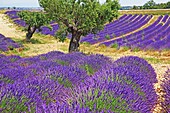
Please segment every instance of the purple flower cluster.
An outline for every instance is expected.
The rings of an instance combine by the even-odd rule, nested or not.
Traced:
[[[136,113],[134,112],[147,113],[151,113],[155,104],[157,103],[157,96],[154,89],[153,84],[157,82],[156,79],[155,73],[152,67],[144,60],[140,58],[131,56],[129,57],[125,57],[113,62],[113,66],[108,69],[101,69],[90,78],[90,77],[82,84],[84,85],[79,85],[79,87],[75,87],[74,92],[78,93],[76,95],[73,99],[72,102],[78,103],[82,106],[89,107],[89,109],[93,112],[118,112],[116,113],[125,112],[131,112]],[[147,74],[148,71],[148,76]]]
[[[41,27],[41,33],[45,35],[48,35],[55,36],[56,31],[59,29],[59,25],[57,24],[53,24],[51,25],[52,29],[50,30],[51,29],[45,26]]]
[[[4,51],[13,50],[14,48],[18,48],[22,47],[22,45],[17,43],[11,39],[4,36],[5,35],[0,34],[0,51]]]
[[[61,112],[72,113],[76,112],[77,113],[102,113],[106,112],[110,113],[129,112],[133,112],[150,113],[155,105],[157,100],[157,96],[153,88],[153,83],[156,83],[156,78],[155,73],[152,67],[144,60],[140,58],[136,57],[125,57],[118,60],[114,62],[109,58],[102,55],[86,55],[82,53],[73,53],[65,54],[61,52],[53,51],[46,54],[41,55],[28,58],[22,58],[18,56],[8,56],[0,55],[0,107],[1,105],[0,111],[3,112],[13,111],[16,112],[36,112],[41,113],[45,112],[50,113]]]
[[[130,56],[132,57],[125,56],[127,57],[123,57],[114,62],[114,67],[119,67],[120,69],[120,67],[132,73],[136,73],[139,77],[141,72],[141,75],[142,73],[141,77],[145,77],[147,79],[152,83],[154,83],[158,82],[156,78],[157,75],[156,74],[153,68],[147,61],[136,56]]]
[[[119,47],[117,48],[124,47],[128,47],[133,49],[136,48],[147,50],[149,49],[158,50],[168,49],[170,48],[169,44],[170,45],[169,41],[170,39],[170,26],[169,28],[170,21],[170,17],[167,15],[163,15],[165,16],[160,16],[155,22],[146,28],[143,29],[137,32],[133,33],[121,38],[106,42],[100,44],[103,44],[107,46],[112,46],[116,44]]]
[[[8,18],[15,19],[19,19],[19,16],[17,15],[18,11],[16,10],[10,10],[12,11],[7,11],[4,13],[10,17]]]
[[[26,27],[26,23],[22,20],[21,20],[17,14],[19,11],[17,10],[12,10],[10,11],[6,11],[5,14],[11,19],[12,19],[13,22],[17,25],[24,27]]]
[[[165,94],[164,96],[165,100],[162,104],[162,106],[166,111],[168,113],[170,112],[170,69],[168,69],[165,74],[164,76],[164,80],[162,82],[161,87],[162,87]]]

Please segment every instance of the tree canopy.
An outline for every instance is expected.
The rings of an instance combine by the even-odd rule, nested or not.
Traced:
[[[101,30],[103,29],[105,23],[110,22],[115,18],[119,17],[118,16],[118,10],[120,7],[119,2],[116,0],[105,0],[107,1],[103,4],[99,3],[99,1],[97,0],[39,0],[40,6],[44,8],[45,13],[47,13],[49,17],[55,21],[59,24],[60,28],[56,34],[57,34],[57,37],[62,38],[66,38],[67,35],[70,34],[72,35],[71,42],[70,40],[69,52],[76,51],[80,50],[79,49],[79,43],[81,36],[85,36],[90,33],[96,33]]]
[[[46,14],[41,12],[34,12],[26,11],[22,11],[18,13],[19,17],[25,21],[28,26],[27,31],[26,37],[26,41],[30,41],[30,40],[32,36],[36,30],[36,29],[40,30],[41,26],[46,25],[48,25],[50,22],[50,18],[48,18]]]
[[[158,4],[153,0],[151,0],[147,2],[142,6],[133,6],[132,10],[133,9],[169,9],[170,7],[170,2],[164,3],[158,3]]]
[[[149,1],[146,3],[145,3],[143,7],[146,9],[153,9],[156,4],[154,1],[155,0],[151,0]]]

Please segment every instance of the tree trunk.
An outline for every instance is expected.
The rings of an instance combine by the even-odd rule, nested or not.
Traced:
[[[30,40],[36,30],[36,26],[32,27],[29,25],[26,35],[26,41],[29,42],[30,42]]]
[[[75,31],[72,32],[72,37],[70,41],[69,48],[69,52],[75,52],[79,51],[79,43],[81,35],[82,34]]]

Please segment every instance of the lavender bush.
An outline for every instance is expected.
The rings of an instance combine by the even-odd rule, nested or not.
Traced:
[[[13,50],[13,49],[22,47],[22,45],[17,43],[11,39],[4,36],[5,35],[0,34],[0,51],[4,51]]]
[[[165,94],[164,96],[165,100],[162,104],[162,106],[166,111],[168,113],[170,112],[170,86],[169,88],[170,84],[170,69],[168,69],[164,75],[164,80],[162,82],[161,86]]]
[[[77,113],[95,113],[103,113],[107,112],[114,113],[125,113],[129,112],[140,113],[151,113],[157,100],[157,96],[153,88],[153,83],[156,83],[155,73],[152,67],[145,61],[137,57],[128,57],[122,58],[114,62],[110,59],[102,55],[87,55],[80,53],[75,53],[65,54],[61,52],[53,51],[48,53],[33,57],[27,58],[23,58],[16,56],[8,56],[0,55],[0,112],[7,112],[11,111],[18,112],[32,112],[41,113],[45,112],[50,113],[61,112],[72,113],[76,112]]]

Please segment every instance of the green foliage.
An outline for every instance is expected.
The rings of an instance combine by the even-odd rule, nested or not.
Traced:
[[[63,65],[63,66],[66,65],[68,66],[70,64],[68,62],[61,60],[56,60],[57,63]]]
[[[105,37],[108,41],[110,39],[110,35],[106,35]]]
[[[93,75],[94,74],[94,70],[93,69],[90,65],[86,64],[81,67],[84,69],[85,69],[88,75]]]
[[[170,2],[164,3],[157,3],[153,0],[151,0],[147,1],[143,6],[135,6],[135,5],[131,8],[135,10],[144,9],[169,9],[170,7]]]
[[[64,29],[62,29],[58,30],[55,34],[55,37],[59,39],[59,42],[64,42],[66,40],[67,36],[67,34]]]
[[[141,49],[136,47],[131,50],[134,52],[139,52],[140,50]]]
[[[76,33],[80,32],[79,33],[84,36],[90,33],[96,33],[101,30],[103,29],[105,23],[113,20],[113,19],[118,17],[118,10],[120,6],[118,0],[107,0],[106,3],[102,4],[99,3],[98,0],[39,0],[40,6],[43,7],[46,12],[49,16],[50,17],[57,22],[62,30],[62,31],[63,32],[59,31],[58,35],[63,35],[64,31],[66,33],[68,32],[72,34],[73,34],[73,31],[76,31]],[[61,40],[64,41],[64,37],[62,36],[60,36]]]
[[[8,47],[9,50],[13,50],[15,48],[11,45],[9,46]]]
[[[119,97],[113,97],[113,95],[109,92],[103,91],[99,91],[99,89],[94,89],[94,94],[92,94],[92,91],[90,91],[88,92],[88,96],[83,98],[86,98],[84,99],[85,103],[85,107],[89,107],[89,109],[93,110],[91,109],[95,109],[97,111],[102,111],[104,108],[104,112],[105,112],[109,109],[110,109],[116,113],[130,113],[133,111],[129,109],[127,112],[128,105],[125,100],[124,100]],[[92,100],[89,100],[89,97],[93,97],[96,99]],[[82,100],[79,100],[80,104],[82,104],[81,101]],[[121,106],[122,107],[117,107],[117,106]],[[101,92],[101,94],[98,93]]]
[[[18,16],[25,21],[28,26],[26,36],[26,41],[29,42],[30,42],[30,40],[33,35],[37,29],[40,31],[41,31],[41,26],[46,25],[48,25],[50,23],[51,19],[49,18],[48,18],[47,14],[46,14],[42,12],[36,12],[26,11],[22,11],[18,13]]]
[[[63,85],[64,85],[64,87],[68,88],[73,87],[72,84],[72,82],[71,81],[67,79],[63,79],[62,77],[58,77],[57,79],[58,83],[59,83]]]
[[[154,64],[163,63],[160,59],[154,58],[143,58],[146,60],[149,62],[150,62]]]
[[[115,43],[111,45],[111,48],[114,48],[118,49],[119,45],[116,43]]]
[[[68,79],[67,78],[65,79],[62,77],[56,77],[55,75],[51,75],[50,78],[50,79],[58,82],[60,84],[65,86],[63,87],[69,88],[73,87],[73,86],[72,82]]]
[[[131,48],[127,46],[123,46],[122,49],[125,51],[129,50]]]
[[[0,81],[2,81],[6,83],[10,83],[13,84],[15,82],[7,77],[3,77],[1,74],[0,78]]]
[[[153,1],[155,0],[152,0],[148,1],[148,2],[144,4],[142,8],[145,9],[166,9],[170,8],[170,2],[165,3],[161,3],[157,4]]]
[[[139,9],[139,7],[135,5],[131,8],[134,9],[136,9],[134,10]]]
[[[10,58],[10,61],[13,62],[17,61],[19,59],[15,58]]]
[[[83,42],[81,43],[87,46],[90,46],[90,43],[88,42]]]
[[[45,13],[41,12],[36,12],[26,11],[22,11],[18,13],[18,16],[26,22],[26,24],[32,26],[30,27],[36,26],[39,30],[40,27],[44,25],[48,25],[51,20],[49,19]]]
[[[154,1],[155,0],[152,0],[148,1],[148,2],[144,4],[143,8],[146,9],[153,9],[156,4]]]
[[[30,41],[28,42],[25,40],[20,41],[20,43],[25,44],[44,44],[44,42],[43,42],[38,39],[30,39]]]
[[[20,101],[16,98],[13,96],[10,98],[2,98],[2,99],[0,103],[0,108],[4,110],[3,111],[2,113],[8,113],[12,111],[13,113],[24,112],[28,112],[28,108],[25,104],[27,101],[28,103],[28,98],[27,98],[24,96],[22,96],[22,99]],[[35,108],[31,107],[31,113],[35,112]]]

